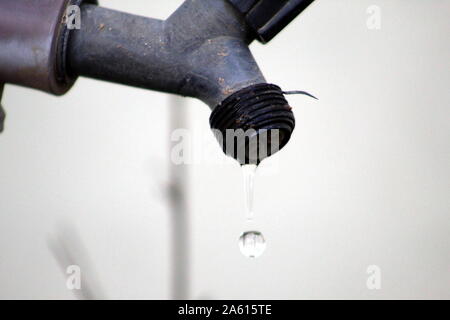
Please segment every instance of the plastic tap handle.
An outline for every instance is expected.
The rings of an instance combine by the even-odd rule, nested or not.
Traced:
[[[263,43],[267,43],[272,39],[303,11],[315,0],[227,0],[239,11],[245,15],[246,22],[253,30],[258,40]]]

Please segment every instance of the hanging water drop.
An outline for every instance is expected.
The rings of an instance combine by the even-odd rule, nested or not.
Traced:
[[[249,231],[242,234],[239,239],[239,246],[241,253],[245,256],[249,258],[257,258],[265,251],[266,245],[265,239],[261,233],[257,231]]]

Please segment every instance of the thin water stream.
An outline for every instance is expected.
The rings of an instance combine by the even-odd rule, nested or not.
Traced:
[[[264,237],[261,232],[257,231],[246,231],[240,236],[239,241],[239,246],[241,253],[245,256],[249,258],[256,258],[260,256],[264,251],[266,247],[266,242]],[[256,173],[257,165],[253,164],[242,165],[243,174],[244,178],[245,206],[245,217],[248,224],[252,223],[254,219],[254,212],[253,208],[254,198],[254,178]]]

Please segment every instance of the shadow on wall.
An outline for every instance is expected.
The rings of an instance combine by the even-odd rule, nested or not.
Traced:
[[[72,224],[67,221],[62,223],[58,224],[55,234],[48,237],[47,242],[48,247],[61,269],[68,289],[72,291],[76,298],[80,300],[101,300],[106,298],[99,281],[93,263],[85,246],[79,234]],[[82,274],[82,283],[81,281]]]
[[[190,277],[189,224],[187,200],[187,185],[188,181],[187,170],[185,166],[172,163],[169,168],[168,203],[171,215],[171,299],[188,299],[190,294]],[[72,291],[77,299],[84,300],[99,300],[106,298],[88,251],[78,232],[68,220],[57,225],[55,234],[47,238],[48,247],[58,264],[62,272],[68,289],[74,289],[73,286],[77,286],[77,272],[80,277],[79,286]],[[187,127],[187,109],[183,98],[171,96],[169,105],[170,109],[169,134],[175,130]],[[172,147],[173,142],[169,145]]]

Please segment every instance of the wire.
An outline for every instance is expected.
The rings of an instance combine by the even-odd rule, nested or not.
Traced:
[[[307,93],[309,92],[295,90],[293,91],[283,91],[283,94],[288,95],[299,94],[306,95],[313,98],[317,100],[319,100],[319,99],[311,94]]]

